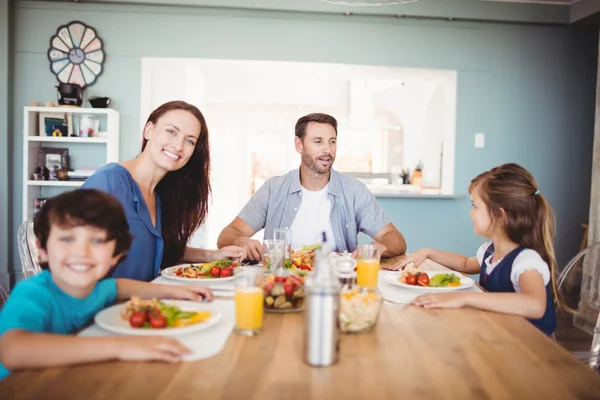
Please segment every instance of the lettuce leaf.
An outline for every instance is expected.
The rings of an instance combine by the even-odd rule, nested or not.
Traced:
[[[430,281],[429,286],[432,287],[444,287],[448,285],[450,283],[460,282],[460,278],[457,275],[449,273],[445,273],[447,274],[437,274],[430,278]]]

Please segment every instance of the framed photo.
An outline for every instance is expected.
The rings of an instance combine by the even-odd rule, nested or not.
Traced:
[[[64,113],[58,112],[56,113],[39,113],[39,136],[58,136],[67,137],[73,135],[73,122],[71,113]]]
[[[50,173],[50,180],[56,180],[56,172],[60,170],[69,168],[68,149],[64,148],[53,148],[43,147],[38,149],[38,166],[41,167],[42,166],[47,168]]]

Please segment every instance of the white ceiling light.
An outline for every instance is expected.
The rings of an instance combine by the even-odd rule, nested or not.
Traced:
[[[358,6],[378,6],[389,5],[411,3],[419,0],[321,0],[328,3],[341,5]]]

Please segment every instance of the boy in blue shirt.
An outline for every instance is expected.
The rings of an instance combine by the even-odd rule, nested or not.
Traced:
[[[182,286],[160,285],[126,279],[114,279],[107,276],[130,246],[132,239],[122,206],[112,195],[97,190],[80,189],[59,195],[47,201],[35,217],[34,229],[43,261],[43,272],[17,284],[0,312],[0,380],[7,376],[11,370],[60,366],[117,359],[133,361],[152,360],[175,362],[191,351],[174,338],[164,337],[109,336],[105,337],[82,337],[70,335],[85,326],[98,312],[120,300],[127,300],[134,296],[145,298],[166,298],[188,300],[213,300],[211,289],[197,286]]]

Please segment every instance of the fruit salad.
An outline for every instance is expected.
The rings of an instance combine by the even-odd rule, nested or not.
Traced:
[[[294,274],[289,274],[285,276],[272,275],[268,277],[263,285],[264,297],[264,307],[267,312],[271,311],[276,312],[291,312],[303,310],[305,293],[304,288],[304,277]]]

